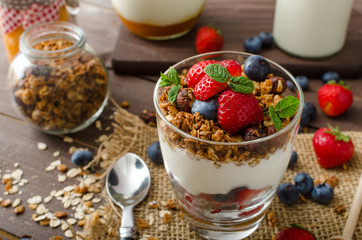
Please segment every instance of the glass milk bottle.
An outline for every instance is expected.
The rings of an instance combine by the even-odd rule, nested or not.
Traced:
[[[275,10],[273,33],[275,41],[278,47],[290,54],[300,57],[307,58],[320,58],[330,56],[338,52],[343,48],[345,41],[353,3],[353,0],[277,0]]]

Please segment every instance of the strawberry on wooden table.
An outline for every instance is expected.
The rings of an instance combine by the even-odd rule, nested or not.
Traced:
[[[336,83],[336,81],[331,81],[321,87],[318,91],[318,98],[319,104],[322,110],[327,116],[334,117],[339,116],[350,108],[353,102],[353,95],[347,86],[344,85],[343,81]]]
[[[298,225],[293,224],[292,227],[285,229],[278,233],[275,239],[276,240],[316,240],[316,239],[312,233],[303,228]]]
[[[224,44],[224,39],[220,31],[212,26],[210,25],[200,27],[196,35],[195,44],[196,49],[199,54],[204,53],[221,50]]]
[[[324,168],[330,168],[337,167],[341,165],[351,159],[354,153],[354,146],[352,141],[350,137],[345,135],[341,133],[339,127],[335,127],[329,126],[329,128],[322,128],[316,131],[313,138],[313,145],[315,153],[317,157],[317,160],[320,166]]]

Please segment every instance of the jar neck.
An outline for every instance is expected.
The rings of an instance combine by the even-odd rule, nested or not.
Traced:
[[[54,22],[52,23],[43,23],[35,26],[28,29],[21,35],[20,39],[19,48],[22,53],[26,56],[31,58],[40,59],[59,58],[63,58],[75,55],[84,50],[86,39],[85,33],[78,26],[65,22]],[[44,41],[56,41],[60,39],[63,39],[71,42],[72,44],[68,47],[63,48],[58,50],[49,50],[45,49],[41,50],[35,49],[34,46]]]

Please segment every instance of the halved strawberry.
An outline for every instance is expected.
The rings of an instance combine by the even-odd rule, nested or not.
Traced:
[[[217,94],[222,91],[229,87],[227,82],[220,83],[212,79],[207,75],[205,75],[196,85],[194,89],[194,94],[196,99],[202,101],[206,100]]]
[[[194,86],[207,74],[204,72],[204,68],[208,65],[214,63],[218,63],[218,61],[214,60],[206,60],[197,63],[192,66],[189,70],[186,77],[186,83],[188,87],[192,88],[196,87]]]
[[[232,91],[231,89],[228,89],[219,95],[218,101],[219,105],[217,117],[219,123],[225,132],[232,134],[239,132],[241,129],[252,126],[256,125],[262,121],[264,117],[263,111],[259,105],[258,101],[253,94],[246,94]]]

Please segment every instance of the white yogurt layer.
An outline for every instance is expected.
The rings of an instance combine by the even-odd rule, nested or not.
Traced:
[[[197,16],[200,12],[205,3],[205,0],[111,0],[114,7],[119,14],[126,19],[133,22],[146,24],[160,26],[164,26],[176,24],[188,20]]]
[[[168,173],[171,173],[176,182],[184,188],[190,193],[196,195],[201,193],[212,194],[225,194],[237,187],[246,187],[257,190],[269,186],[276,188],[282,179],[290,158],[292,150],[292,143],[289,143],[285,151],[279,149],[267,159],[261,160],[259,164],[252,167],[247,164],[241,166],[237,166],[233,163],[221,164],[221,167],[216,168],[212,161],[202,158],[197,158],[186,150],[176,147],[172,150],[169,145],[164,139],[163,133],[159,131],[161,148],[165,166]]]

